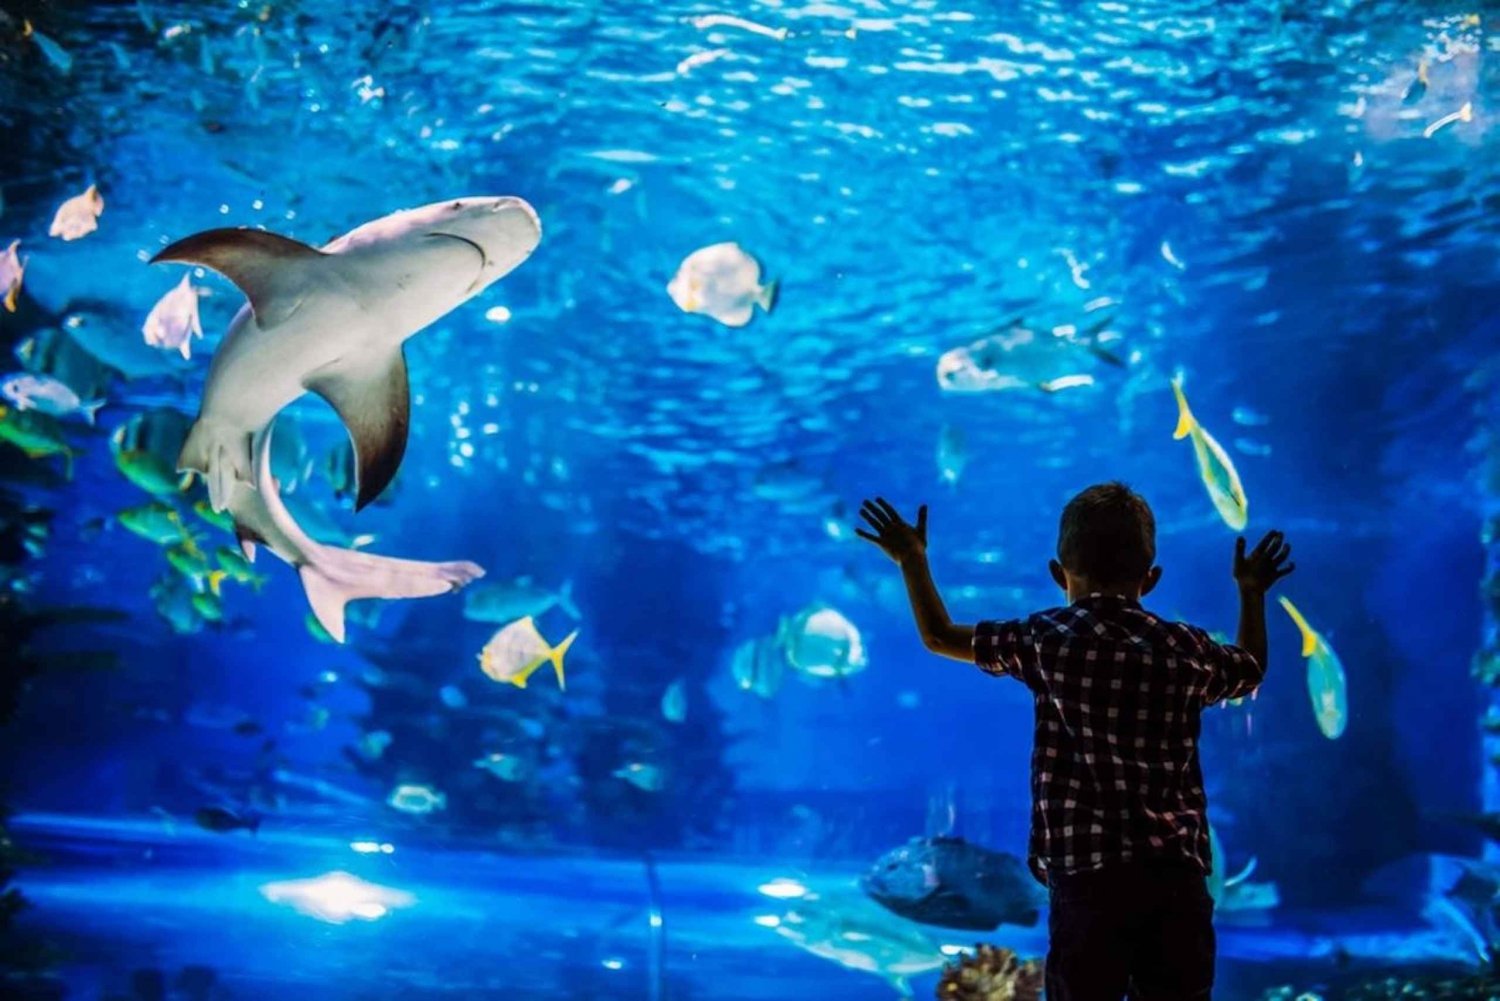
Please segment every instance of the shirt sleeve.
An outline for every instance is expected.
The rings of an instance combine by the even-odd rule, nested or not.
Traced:
[[[1027,683],[1027,663],[1031,657],[1033,648],[1027,623],[1023,620],[982,621],[974,627],[973,650],[975,665],[991,675],[1009,675]]]
[[[1208,673],[1208,681],[1205,687],[1205,704],[1209,705],[1250,695],[1259,687],[1264,677],[1264,669],[1248,651],[1236,645],[1217,642],[1203,630],[1191,629],[1192,633],[1197,642],[1199,661]]]

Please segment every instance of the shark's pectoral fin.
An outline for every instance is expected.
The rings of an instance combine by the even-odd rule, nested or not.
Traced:
[[[406,448],[409,423],[409,388],[406,364],[401,349],[392,354],[362,362],[357,366],[340,364],[337,368],[311,376],[306,383],[307,388],[321,396],[333,407],[348,430],[356,458],[356,511],[363,509],[387,487],[399,468]]]
[[[266,231],[243,228],[222,228],[204,231],[173,243],[154,256],[151,263],[165,261],[195,264],[210,268],[229,278],[248,298],[257,323],[263,329],[269,329],[286,320],[301,306],[307,282],[301,273],[304,268],[329,256],[312,247],[295,240]]]

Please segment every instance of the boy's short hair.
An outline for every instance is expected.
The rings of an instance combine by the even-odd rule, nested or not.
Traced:
[[[1069,571],[1096,585],[1131,584],[1143,579],[1154,564],[1156,552],[1154,516],[1146,500],[1120,481],[1089,486],[1070,500],[1061,515],[1057,548],[1059,562]]]

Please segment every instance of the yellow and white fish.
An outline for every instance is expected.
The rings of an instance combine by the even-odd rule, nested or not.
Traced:
[[[199,314],[198,292],[191,284],[189,275],[184,275],[181,282],[161,297],[151,310],[142,328],[145,343],[153,347],[179,351],[185,360],[191,359],[191,344],[193,337],[202,338],[203,334]]]
[[[509,683],[524,689],[531,674],[545,664],[552,663],[560,689],[565,689],[564,657],[579,633],[575,630],[554,648],[541,636],[532,617],[528,616],[511,623],[498,630],[485,646],[478,657],[483,673],[496,682]]]
[[[49,230],[50,236],[70,241],[84,237],[98,228],[97,220],[104,210],[104,201],[96,186],[92,184],[83,193],[67,199],[57,210]]]
[[[1313,629],[1289,599],[1283,596],[1278,599],[1303,636],[1302,655],[1308,659],[1308,687],[1316,719],[1323,734],[1330,739],[1336,739],[1343,733],[1347,722],[1347,701],[1346,678],[1340,659],[1322,635]]]
[[[756,305],[769,314],[776,302],[778,283],[773,280],[762,285],[760,264],[735,242],[726,242],[698,249],[686,258],[667,287],[668,293],[676,305],[685,312],[706,315],[727,326],[742,327],[751,321]]]
[[[1191,438],[1201,480],[1222,519],[1234,531],[1243,531],[1248,521],[1248,502],[1238,474],[1227,452],[1197,421],[1192,414],[1182,389],[1181,375],[1172,378],[1171,385],[1179,407],[1179,418],[1173,439]]]
[[[18,300],[24,278],[25,264],[19,257],[19,249],[20,240],[16,238],[0,256],[0,297],[7,312],[16,313]]]

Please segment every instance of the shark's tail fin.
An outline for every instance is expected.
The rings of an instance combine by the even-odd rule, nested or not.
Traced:
[[[253,485],[250,436],[220,422],[198,419],[191,427],[178,457],[177,472],[191,471],[202,475],[208,486],[210,503],[215,513],[227,510],[235,480]]]
[[[319,546],[314,559],[298,568],[310,606],[319,623],[334,640],[341,643],[345,640],[345,606],[350,601],[366,598],[396,599],[434,596],[458,590],[484,574],[483,569],[467,560],[437,563],[385,557],[349,549]]]

